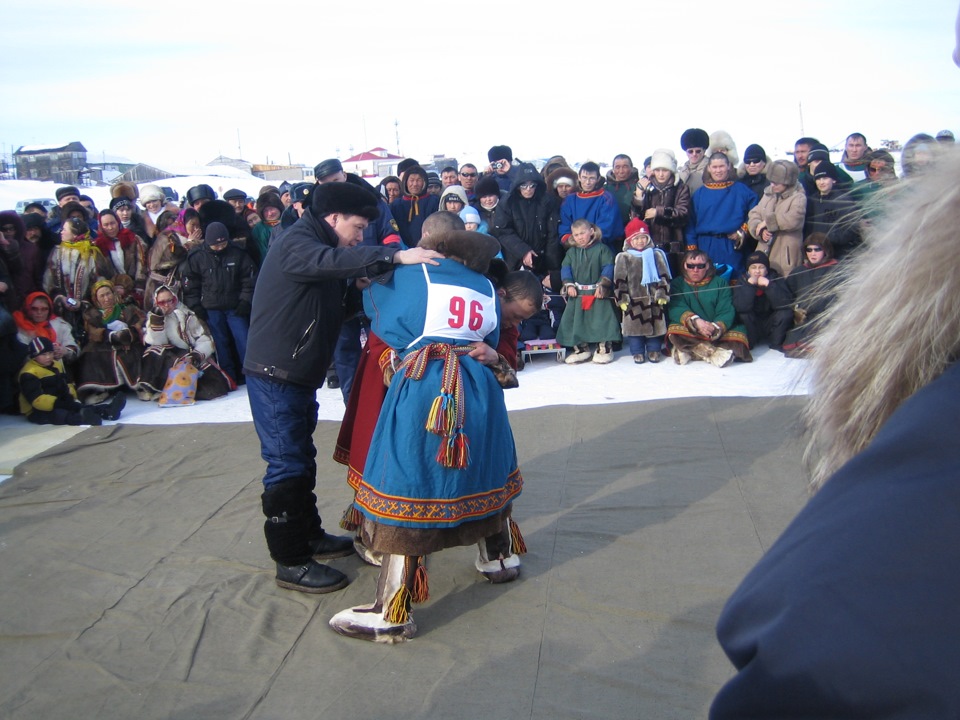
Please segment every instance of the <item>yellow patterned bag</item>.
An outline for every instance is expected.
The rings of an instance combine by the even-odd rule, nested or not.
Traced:
[[[159,407],[183,407],[195,404],[196,400],[197,383],[200,376],[200,372],[191,361],[189,355],[185,355],[177,360],[168,372],[168,376],[158,401]]]

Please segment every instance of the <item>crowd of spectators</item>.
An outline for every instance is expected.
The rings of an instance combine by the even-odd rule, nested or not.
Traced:
[[[362,186],[374,196],[380,216],[364,230],[362,244],[416,246],[426,218],[441,209],[459,215],[466,227],[496,238],[507,271],[526,270],[536,275],[544,289],[543,307],[519,329],[520,342],[557,339],[568,348],[567,362],[610,362],[624,345],[637,364],[671,357],[678,365],[701,359],[718,366],[752,359],[751,350],[763,344],[796,358],[808,354],[816,318],[831,301],[831,276],[853,256],[868,249],[869,231],[902,178],[922,173],[954,140],[951,132],[915,135],[903,148],[898,177],[895,159],[886,149],[871,149],[862,133],[848,135],[839,162],[832,162],[829,149],[812,136],[797,139],[791,159],[771,159],[760,145],[748,144],[741,157],[730,133],[690,128],[681,133],[682,163],[669,148],[655,149],[639,166],[626,154],[616,154],[606,174],[591,160],[574,167],[557,154],[540,167],[518,160],[508,145],[491,146],[486,167],[468,163],[431,173],[411,158],[375,186],[329,158],[315,167],[316,183],[343,182]],[[37,413],[17,399],[21,370],[56,367],[73,390],[77,402],[119,415],[117,396],[131,390],[144,402],[157,399],[170,364],[187,354],[209,379],[202,397],[217,397],[244,381],[242,370],[253,292],[259,267],[276,237],[300,219],[315,184],[299,183],[263,187],[255,199],[234,188],[219,196],[208,184],[190,188],[181,207],[167,199],[159,186],[121,183],[112,187],[109,207],[98,210],[80,188],[65,185],[56,190],[57,206],[50,212],[39,202],[0,217],[0,411],[65,422],[90,421],[90,412]],[[357,288],[345,282],[343,307],[345,320],[327,383],[348,397],[366,326]]]

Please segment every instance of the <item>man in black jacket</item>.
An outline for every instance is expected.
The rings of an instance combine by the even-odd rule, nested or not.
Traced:
[[[316,560],[346,556],[353,552],[352,538],[334,537],[323,530],[313,491],[316,483],[316,451],[312,437],[318,418],[316,391],[324,382],[343,319],[343,300],[349,278],[367,278],[389,272],[394,264],[435,263],[436,252],[419,248],[401,250],[395,246],[360,246],[364,229],[378,214],[375,198],[357,185],[336,182],[313,187],[309,208],[297,222],[275,238],[261,268],[254,297],[250,334],[244,369],[254,423],[261,442],[261,454],[267,465],[261,502],[266,517],[264,532],[269,552],[276,564],[276,582],[280,587],[312,593],[328,593],[346,586],[348,577]]]

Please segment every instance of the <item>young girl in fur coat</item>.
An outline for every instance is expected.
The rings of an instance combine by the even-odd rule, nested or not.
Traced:
[[[669,286],[671,278],[667,256],[663,250],[654,247],[647,225],[641,220],[635,218],[628,223],[626,230],[625,250],[616,256],[614,271],[614,298],[623,312],[621,328],[635,363],[660,362],[663,340],[667,327],[664,309],[669,299]]]

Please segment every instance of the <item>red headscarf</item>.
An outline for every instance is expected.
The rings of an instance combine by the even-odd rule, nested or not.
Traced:
[[[57,338],[56,333],[50,322],[57,317],[53,313],[53,304],[49,296],[40,290],[29,294],[25,299],[22,310],[14,311],[13,316],[16,324],[19,329],[35,337],[44,337],[48,339],[52,342],[57,342]],[[50,307],[50,312],[46,321],[41,323],[35,323],[27,317],[27,312],[30,305],[38,298],[45,299]]]

